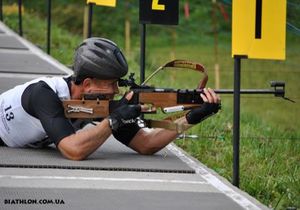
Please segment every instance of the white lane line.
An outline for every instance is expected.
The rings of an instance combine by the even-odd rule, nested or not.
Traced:
[[[224,183],[217,177],[208,171],[196,162],[183,153],[178,147],[173,145],[174,144],[170,144],[166,147],[171,151],[179,158],[188,165],[195,170],[196,174],[200,174],[204,180],[205,180],[220,191],[233,200],[238,204],[245,209],[250,210],[259,210],[261,209],[247,198],[241,194],[235,191]]]
[[[184,184],[203,185],[208,183],[204,181],[190,181],[186,180],[166,179],[153,179],[133,178],[117,178],[97,177],[88,177],[72,176],[74,177],[66,176],[31,176],[11,175],[0,175],[0,179],[6,179],[4,178],[11,179],[30,180],[30,179],[55,180],[71,180],[92,181],[98,181],[119,182],[138,182],[159,183],[165,183]]]

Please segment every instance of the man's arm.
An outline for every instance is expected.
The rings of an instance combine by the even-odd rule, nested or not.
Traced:
[[[96,126],[88,129],[81,130],[76,133],[69,119],[64,116],[64,111],[60,100],[54,91],[44,82],[39,82],[31,85],[25,90],[22,96],[22,104],[27,113],[39,119],[46,133],[55,144],[64,157],[74,160],[80,160],[84,159],[104,143],[107,138],[111,135],[111,130],[107,119],[104,120]]]
[[[112,131],[109,125],[109,123],[107,119],[105,119],[95,126],[81,130],[74,134],[68,136],[64,138],[59,142],[57,146],[59,150],[63,155],[65,157],[72,160],[83,160],[100,147],[108,138],[111,135]]]
[[[58,147],[62,154],[69,159],[76,160],[82,160],[86,158],[104,143],[112,133],[113,130],[117,130],[125,125],[127,121],[131,122],[133,118],[134,119],[140,115],[141,107],[140,105],[127,105],[128,99],[132,97],[133,93],[126,95],[126,96],[116,109],[105,119],[95,126],[90,128],[84,129],[76,133],[71,135],[64,138],[59,142]]]
[[[151,155],[159,151],[166,146],[175,139],[178,135],[179,134],[175,131],[164,129],[157,128],[152,130],[142,129],[138,131],[138,132],[135,136],[131,141],[128,146],[140,154],[145,155]]]
[[[171,142],[177,138],[178,134],[176,131],[173,131],[165,129],[153,129],[148,131],[145,129],[141,129],[135,136],[129,144],[127,145],[139,153],[147,155],[153,154],[159,151],[166,146]],[[203,101],[208,104],[208,107],[212,107],[213,110],[209,111],[205,108],[198,108],[190,114],[188,113],[186,117],[184,117],[177,119],[177,122],[184,123],[191,123],[189,119],[193,120],[193,124],[201,123],[200,122],[213,114],[215,110],[214,110],[217,105],[219,107],[221,101],[219,96],[215,94],[212,89],[204,89],[204,94],[201,94]]]

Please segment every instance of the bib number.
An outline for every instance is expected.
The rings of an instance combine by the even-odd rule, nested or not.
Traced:
[[[10,106],[4,109],[6,116],[6,120],[9,121],[13,119],[14,119],[14,115],[13,112],[9,111],[12,107]]]

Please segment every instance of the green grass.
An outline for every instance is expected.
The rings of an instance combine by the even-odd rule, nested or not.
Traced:
[[[300,113],[298,91],[300,87],[298,80],[300,72],[296,69],[300,53],[299,49],[300,37],[292,42],[288,40],[287,47],[287,57],[285,61],[242,60],[242,88],[269,88],[268,82],[272,80],[286,81],[286,96],[293,99],[298,103],[292,103],[273,96],[241,96],[241,138],[240,172],[241,188],[268,206],[277,209],[284,209],[289,206],[300,206],[299,200],[300,194],[300,134],[299,129],[300,123],[298,117]],[[222,100],[222,112],[216,116],[207,120],[200,125],[195,127],[189,132],[200,136],[198,141],[182,140],[175,142],[202,162],[231,181],[232,177],[232,125],[233,97],[223,95]],[[210,79],[208,86],[214,87],[214,53],[211,39],[210,44],[196,43],[192,46],[181,45],[176,51],[177,58],[186,58],[201,62],[208,68]],[[219,44],[219,60],[221,71],[221,88],[232,88],[233,80],[233,60],[230,54],[230,42]],[[188,88],[195,87],[200,77],[195,78],[195,72],[185,73],[164,72],[155,82],[165,86]],[[154,47],[151,51],[149,62],[152,69],[156,68],[158,63],[164,63],[168,58],[171,47]]]
[[[268,84],[269,80],[282,80],[286,82],[287,96],[295,100],[296,104],[271,96],[263,97],[249,97],[243,96],[241,100],[241,151],[240,160],[241,188],[268,206],[275,209],[284,209],[291,205],[300,208],[300,134],[299,130],[300,124],[298,119],[300,115],[299,102],[299,93],[300,85],[298,81],[299,75],[300,37],[289,36],[287,42],[287,57],[285,61],[242,60],[242,88],[269,88]],[[232,176],[232,103],[232,96],[224,96],[222,98],[222,111],[215,116],[192,128],[188,133],[199,134],[199,140],[177,140],[176,143],[202,162],[229,180]],[[172,34],[172,27],[166,30],[164,35],[158,37],[151,29],[147,39],[147,49],[146,76],[159,66],[168,61],[175,55],[175,58],[189,59],[201,62],[206,66],[210,78],[207,86],[214,87],[214,65],[215,59],[214,55],[213,38],[210,34],[200,34],[199,37],[191,33],[183,33],[186,29],[181,25],[175,41],[167,35]],[[67,65],[71,65],[74,49],[82,39],[80,36],[72,34],[54,25],[52,29],[52,55],[61,62]],[[195,72],[181,71],[167,71],[161,73],[150,82],[162,87],[187,88],[195,88],[201,75],[196,76]],[[221,88],[232,88],[233,80],[233,60],[230,54],[230,34],[222,33],[219,38],[218,55],[221,74]],[[45,21],[26,13],[24,19],[24,36],[45,50]],[[132,42],[132,51],[128,59],[130,70],[137,73],[139,69],[139,42]],[[5,15],[4,23],[17,30],[16,15]]]

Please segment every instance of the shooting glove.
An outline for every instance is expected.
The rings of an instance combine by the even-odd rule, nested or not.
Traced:
[[[113,131],[117,131],[118,129],[119,128],[127,124],[131,124],[136,122],[136,118],[140,115],[141,111],[141,106],[139,105],[127,105],[128,101],[124,96],[121,100],[114,104],[112,109],[110,110],[112,111],[108,118],[110,125],[110,126]]]
[[[109,104],[109,112],[111,113],[115,110],[123,105],[124,105],[128,104],[128,100],[126,98],[126,94],[124,94],[124,96],[119,100],[111,100]]]
[[[209,117],[217,113],[221,108],[221,104],[217,103],[211,103],[205,102],[201,107],[197,108],[196,108],[192,110],[186,114],[186,119],[189,124],[197,124]]]

